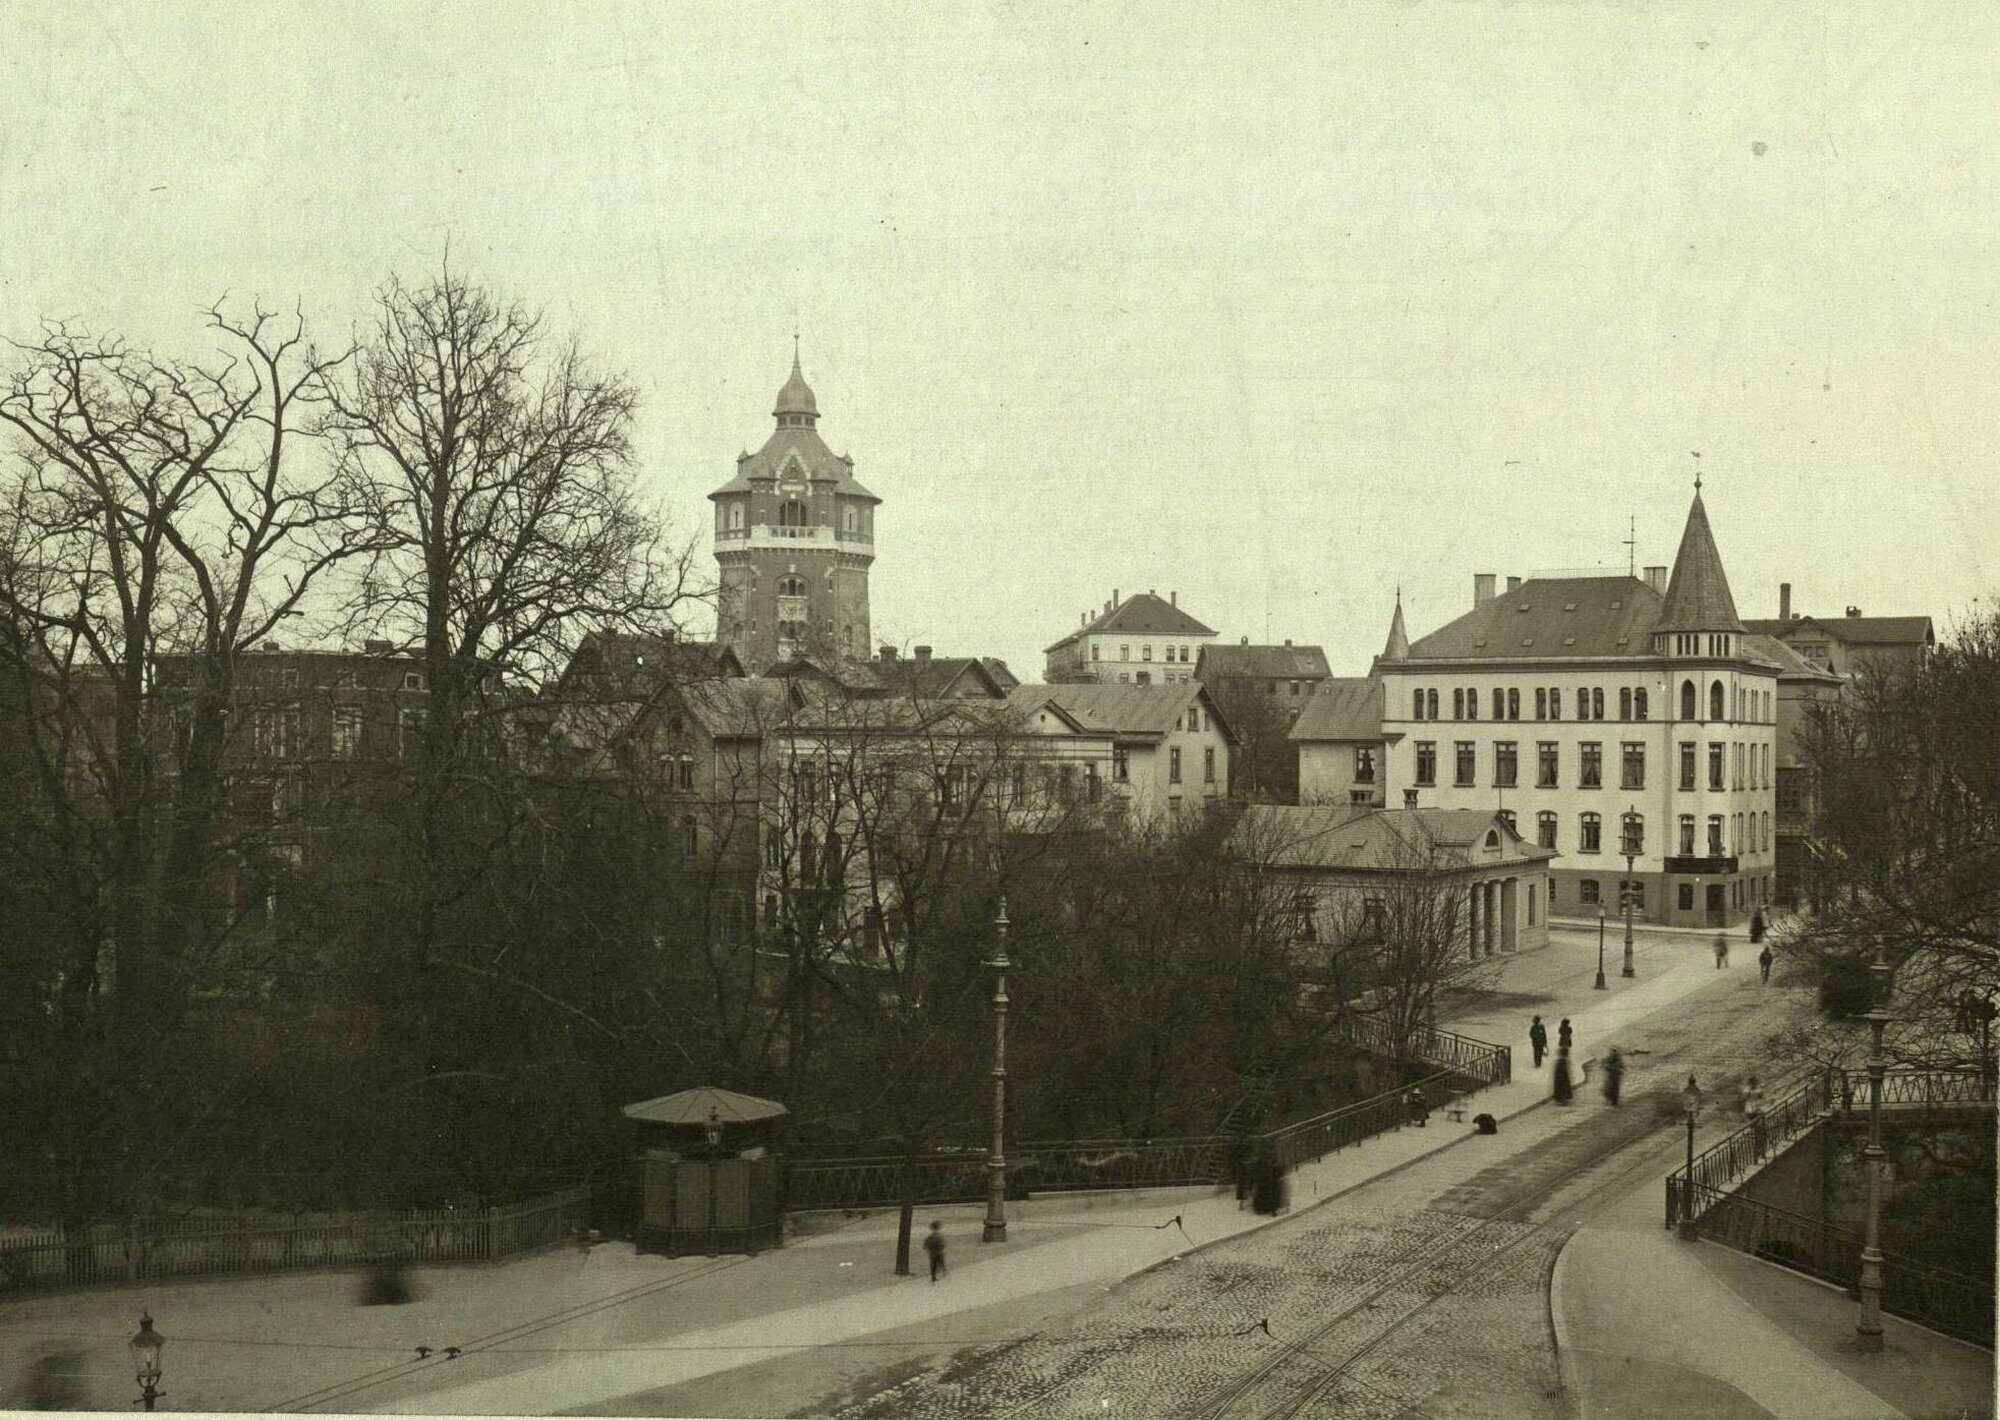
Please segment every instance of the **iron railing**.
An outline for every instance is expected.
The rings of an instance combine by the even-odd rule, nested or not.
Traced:
[[[1507,1083],[1511,1078],[1511,1047],[1500,1046],[1429,1026],[1416,1026],[1406,1041],[1399,1041],[1389,1023],[1376,1016],[1348,1016],[1342,1026],[1352,1044],[1387,1055],[1398,1056],[1406,1053],[1419,1061],[1466,1075],[1484,1085]]]
[[[1856,1292],[1863,1239],[1859,1234],[1810,1216],[1695,1185],[1699,1236]],[[1881,1307],[1889,1313],[1987,1348],[1993,1345],[1995,1293],[1992,1282],[1954,1272],[1893,1253],[1883,1253]]]
[[[47,1229],[0,1239],[0,1290],[252,1271],[359,1266],[386,1258],[407,1262],[491,1260],[573,1238],[588,1226],[592,1190],[582,1185],[518,1204],[491,1207],[281,1216],[231,1215],[173,1220],[141,1218],[71,1230]]]

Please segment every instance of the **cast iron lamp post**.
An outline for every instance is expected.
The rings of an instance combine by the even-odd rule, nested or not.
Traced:
[[[1881,1144],[1880,1113],[1886,1063],[1883,1052],[1884,1029],[1890,1018],[1886,1008],[1891,968],[1883,961],[1879,942],[1870,968],[1873,1004],[1865,1017],[1871,1029],[1871,1054],[1867,1066],[1870,1082],[1868,1141],[1864,1154],[1868,1179],[1868,1206],[1864,1244],[1860,1254],[1859,1296],[1860,1314],[1856,1326],[1858,1349],[1865,1353],[1879,1353],[1883,1345],[1880,1306],[1883,1258],[1879,1240],[1883,1161],[1886,1154]]]
[[[1686,1122],[1686,1161],[1681,1192],[1678,1225],[1679,1235],[1685,1240],[1695,1240],[1698,1236],[1694,1212],[1694,1183],[1693,1174],[1695,1125],[1702,1097],[1695,1075],[1691,1072],[1686,1085],[1681,1093],[1681,1102]]]
[[[1628,807],[1623,844],[1626,863],[1626,875],[1622,893],[1624,914],[1624,930],[1622,978],[1635,978],[1632,909],[1632,875],[1638,848],[1636,824],[1636,806]]]
[[[160,1356],[165,1339],[155,1330],[149,1313],[142,1313],[140,1327],[129,1343],[135,1366],[135,1378],[140,1388],[140,1403],[147,1412],[154,1412],[156,1399],[165,1393],[157,1387],[162,1375]]]
[[[1008,1237],[1005,1210],[1006,1167],[1004,1151],[1005,1088],[1005,1030],[1008,999],[1005,984],[1006,972],[1010,964],[1006,954],[1006,939],[1009,923],[1004,895],[995,920],[996,940],[994,955],[986,964],[995,970],[994,1011],[994,1057],[991,1073],[993,1084],[993,1136],[988,1164],[989,1174],[988,1205],[982,1231],[982,1242],[1002,1242]]]
[[[1598,914],[1599,922],[1598,956],[1594,990],[1607,990],[1604,962],[1606,911],[1600,901]]]

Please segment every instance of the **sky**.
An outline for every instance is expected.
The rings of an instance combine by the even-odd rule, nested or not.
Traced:
[[[50,316],[175,351],[201,350],[201,313],[220,296],[300,306],[329,342],[350,332],[389,273],[421,276],[442,261],[545,312],[640,387],[639,479],[710,568],[708,494],[766,437],[797,334],[827,440],[881,498],[871,593],[877,641],[1002,657],[1034,679],[1046,647],[1117,591],[1168,590],[1223,637],[1322,643],[1338,675],[1366,672],[1400,587],[1413,639],[1470,608],[1474,573],[1626,565],[1629,518],[1639,565],[1672,561],[1697,469],[1741,615],[1774,616],[1781,580],[1804,612],[1958,615],[2000,590],[2000,332],[2000,8],[1985,4],[1464,0],[1245,5],[541,3],[77,3],[18,11],[0,53],[0,337],[27,338]]]

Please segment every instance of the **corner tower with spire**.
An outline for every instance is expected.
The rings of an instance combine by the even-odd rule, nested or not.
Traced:
[[[739,455],[735,477],[709,496],[715,507],[714,548],[720,575],[718,637],[753,675],[795,656],[865,659],[870,646],[868,574],[874,558],[875,510],[881,501],[856,481],[851,458],[833,453],[816,429],[820,413],[796,351],[791,370],[775,401],[773,432],[758,452]]]

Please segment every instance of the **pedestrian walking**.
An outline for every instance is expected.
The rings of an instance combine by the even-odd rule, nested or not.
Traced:
[[[1605,1075],[1603,1090],[1606,1099],[1613,1108],[1619,1105],[1624,1065],[1621,1051],[1615,1047],[1608,1052],[1605,1064]]]
[[[1252,1202],[1253,1210],[1261,1216],[1275,1216],[1283,1209],[1285,1201],[1282,1174],[1275,1154],[1267,1148],[1259,1157],[1254,1167]]]
[[[1404,1101],[1410,1120],[1419,1127],[1427,1127],[1428,1109],[1421,1091],[1413,1087],[1405,1093]]]
[[[1717,969],[1723,969],[1727,967],[1728,953],[1728,940],[1725,933],[1718,933],[1714,942],[1715,965]]]
[[[1762,983],[1768,984],[1774,957],[1769,945],[1765,944],[1760,951],[1758,959]]]
[[[1548,1044],[1548,1036],[1546,1028],[1540,1016],[1535,1014],[1528,1032],[1528,1036],[1531,1047],[1534,1068],[1539,1069],[1547,1052]]]
[[[1566,1053],[1573,1047],[1573,1034],[1571,1024],[1568,1018],[1562,1018],[1559,1024],[1558,1035],[1558,1046],[1560,1051]]]
[[[1756,1157],[1762,1159],[1765,1147],[1764,1124],[1764,1096],[1758,1077],[1752,1073],[1742,1087],[1742,1105],[1745,1116],[1751,1126],[1754,1152]]]
[[[923,1243],[929,1262],[930,1282],[935,1283],[946,1270],[946,1243],[941,1230],[941,1222],[933,1221]]]
[[[1766,923],[1760,907],[1753,911],[1749,930],[1751,944],[1762,944],[1766,930]]]
[[[1568,1046],[1559,1046],[1553,1069],[1552,1098],[1559,1105],[1569,1105],[1572,1101],[1574,1090]]]

